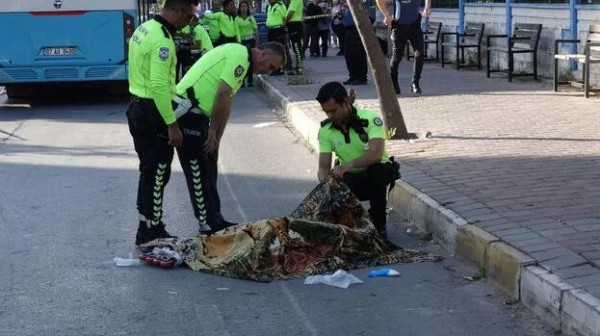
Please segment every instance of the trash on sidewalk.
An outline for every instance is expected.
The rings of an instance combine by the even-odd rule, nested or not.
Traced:
[[[381,268],[383,269],[378,269],[370,271],[368,275],[368,277],[380,277],[384,276],[393,277],[397,277],[400,275],[399,272],[389,268]]]
[[[129,258],[126,258],[114,257],[113,260],[115,262],[116,266],[121,266],[125,267],[130,266],[138,266],[141,264],[139,259],[133,257],[132,253],[130,251],[129,256]]]
[[[339,269],[334,274],[330,275],[319,275],[309,276],[305,279],[304,284],[317,284],[321,283],[344,289],[348,288],[350,285],[355,284],[363,283],[363,281],[351,274],[343,270]]]

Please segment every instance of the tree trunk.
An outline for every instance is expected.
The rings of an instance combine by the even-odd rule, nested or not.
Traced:
[[[409,137],[397,97],[394,90],[389,71],[389,67],[384,57],[383,52],[376,36],[367,11],[362,0],[349,0],[347,1],[366,52],[378,95],[384,123],[387,131],[391,139],[408,139]]]

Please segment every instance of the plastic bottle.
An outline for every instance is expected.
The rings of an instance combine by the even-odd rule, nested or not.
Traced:
[[[384,269],[379,269],[373,270],[369,272],[368,277],[374,277],[389,276],[396,277],[400,275],[399,272],[396,271],[392,269],[386,268],[382,268]]]

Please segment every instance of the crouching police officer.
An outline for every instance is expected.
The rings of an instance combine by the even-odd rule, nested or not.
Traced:
[[[240,88],[249,68],[252,67],[254,74],[268,74],[286,64],[284,46],[276,42],[267,42],[256,48],[249,49],[244,45],[236,43],[225,44],[206,53],[193,65],[177,86],[176,115],[183,114],[178,122],[182,130],[185,145],[177,149],[179,159],[185,175],[195,216],[198,220],[201,233],[214,232],[235,224],[227,221],[222,217],[220,199],[217,188],[217,165],[219,145],[231,111],[233,97]],[[188,101],[191,106],[190,110],[184,107]]]
[[[187,24],[194,12],[197,1],[187,0],[166,0],[161,13],[137,28],[129,42],[129,72],[128,76],[129,88],[132,98],[126,112],[129,128],[140,163],[139,168],[140,173],[137,196],[137,207],[139,214],[139,226],[136,237],[136,245],[142,244],[157,238],[173,237],[166,231],[162,218],[162,205],[164,189],[169,180],[173,155],[173,147],[181,146],[183,138],[176,121],[171,102],[176,90],[175,81],[176,51],[172,35]]]
[[[319,160],[318,177],[319,181],[325,180],[330,173],[336,178],[343,180],[360,201],[369,200],[370,204],[369,214],[372,221],[379,234],[386,238],[386,220],[387,194],[388,186],[392,187],[395,179],[399,178],[399,165],[390,158],[385,149],[385,131],[382,120],[376,112],[367,109],[357,108],[352,105],[354,97],[350,97],[342,84],[338,82],[329,82],[321,87],[316,98],[328,118],[322,122],[319,132]],[[332,169],[332,153],[336,154],[339,164]]]

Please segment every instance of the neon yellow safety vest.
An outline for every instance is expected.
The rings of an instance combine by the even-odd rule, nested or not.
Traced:
[[[368,139],[385,139],[385,131],[381,117],[374,111],[360,108],[356,108],[358,118],[365,120],[368,124],[363,128],[368,138],[366,144],[362,141],[359,134],[352,128],[348,128],[348,142],[345,140],[347,139],[343,132],[331,122],[324,122],[319,131],[318,136],[320,153],[335,153],[337,157],[342,164],[352,161],[364,155],[368,149]],[[387,162],[390,158],[385,148],[381,160],[382,163]],[[366,168],[357,168],[350,170],[355,172],[363,170]]]
[[[187,89],[192,87],[195,93],[195,97],[198,101],[198,108],[209,118],[212,116],[214,104],[219,86],[224,82],[231,87],[232,91],[231,96],[235,95],[241,86],[250,64],[248,48],[242,44],[234,43],[227,43],[211,50],[200,58],[188,71],[177,85],[177,94],[189,98],[187,94]]]
[[[176,56],[175,45],[168,27],[173,31],[175,29],[163,18],[157,15],[155,18],[144,23],[136,29],[129,42],[128,63],[128,70],[129,90],[131,94],[141,98],[153,99],[167,126],[176,120],[173,111],[171,101],[175,94],[175,80]]]

